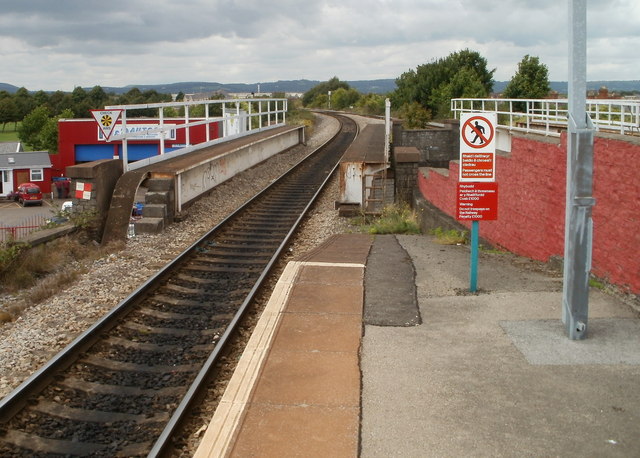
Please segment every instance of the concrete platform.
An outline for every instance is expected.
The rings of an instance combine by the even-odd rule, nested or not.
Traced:
[[[429,236],[378,236],[347,234],[329,240],[319,250],[288,266],[202,442],[196,456],[358,456],[367,457],[412,456],[640,456],[640,319],[630,306],[595,289],[590,292],[589,337],[584,341],[568,341],[560,324],[562,278],[533,268],[533,264],[509,255],[481,253],[478,279],[480,294],[468,294],[469,247],[440,245]],[[384,301],[389,303],[387,319],[383,313],[368,314],[368,307],[384,308]],[[416,296],[418,316],[413,302],[405,296]]]
[[[360,417],[360,387],[359,354],[362,320],[364,269],[372,238],[358,234],[330,239],[318,250],[299,262],[291,262],[285,270],[252,336],[197,452],[195,457],[246,456],[323,456],[330,457],[353,456],[357,454]]]

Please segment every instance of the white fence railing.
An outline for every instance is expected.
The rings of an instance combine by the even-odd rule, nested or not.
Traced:
[[[122,134],[112,136],[108,141],[122,141],[122,152],[125,171],[139,168],[174,157],[224,141],[281,126],[286,123],[287,99],[259,98],[206,100],[197,101],[105,106],[105,110],[123,110],[119,120],[122,124]],[[137,132],[127,132],[127,118],[136,116],[136,111],[149,109],[158,110],[158,127],[144,130],[146,134],[159,134],[159,155],[128,163],[127,144],[128,139],[134,139],[141,134]],[[165,156],[165,141],[171,131],[185,129],[185,146],[170,152],[169,156]],[[196,145],[191,144],[190,127],[205,125],[206,137],[205,141]],[[220,138],[211,139],[209,125],[222,122],[222,134]],[[184,115],[176,117],[184,120],[184,124],[175,124],[175,113],[184,111]],[[171,110],[171,118],[165,125],[165,110]],[[221,116],[211,116],[212,111],[222,112]],[[219,109],[212,110],[215,105],[219,105]],[[193,115],[197,108],[198,113]]]
[[[460,98],[451,100],[451,110],[456,118],[460,118],[460,113],[477,112],[487,112],[498,113],[498,125],[513,130],[541,133],[552,136],[559,136],[561,130],[566,130],[567,124],[568,103],[567,99],[482,99]],[[624,135],[631,135],[640,131],[640,100],[610,99],[587,99],[586,110],[597,130],[611,131]]]

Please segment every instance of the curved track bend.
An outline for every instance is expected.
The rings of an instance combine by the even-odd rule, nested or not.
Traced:
[[[341,129],[337,135],[208,233],[134,292],[9,395],[0,402],[0,456],[157,456],[163,453],[222,352],[224,346],[288,241],[357,134],[356,124],[350,118],[340,117]]]

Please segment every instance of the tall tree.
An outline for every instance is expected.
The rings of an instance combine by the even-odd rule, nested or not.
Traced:
[[[27,115],[24,118],[18,130],[18,136],[21,141],[35,150],[44,150],[44,144],[40,136],[42,131],[50,117],[50,113],[49,109],[45,104],[36,108]]]
[[[12,122],[17,123],[19,120],[17,107],[13,98],[9,97],[0,98],[0,122],[3,126],[2,130],[4,131],[7,123]]]
[[[413,102],[417,102],[436,117],[441,118],[450,116],[450,99],[458,97],[485,97],[492,91],[494,70],[488,70],[486,60],[477,52],[466,49],[454,53],[430,63],[418,66],[416,70],[411,70],[401,75],[396,81],[397,90],[391,94],[392,103],[395,109],[400,109],[404,105],[410,106]]]
[[[63,111],[63,112],[56,116],[49,118],[43,127],[40,132],[40,141],[41,149],[47,151],[51,154],[58,154],[58,137],[59,131],[58,127],[59,125],[58,121],[62,118],[73,118],[73,112],[69,109],[63,110]]]
[[[70,109],[73,110],[73,101],[71,97],[70,93],[66,93],[58,90],[52,94],[49,98],[48,104],[53,114],[57,115],[61,113],[66,109]]]
[[[351,107],[356,104],[360,97],[360,93],[354,89],[348,89],[340,88],[332,92],[331,103],[332,109],[338,110],[342,110]]]
[[[328,91],[335,91],[341,88],[347,90],[351,89],[348,83],[341,81],[335,76],[328,81],[320,83],[309,90],[303,95],[302,101],[304,106],[320,106],[316,104],[318,100],[327,100],[323,96],[328,97]]]
[[[33,94],[33,98],[35,106],[39,106],[45,104],[47,104],[49,100],[49,97],[47,93],[41,90]]]
[[[33,99],[27,89],[21,86],[14,95],[14,99],[18,112],[18,119],[22,119],[34,109],[36,105]]]
[[[41,105],[35,109],[24,118],[21,125],[18,129],[18,138],[23,142],[34,150],[47,151],[51,153],[57,153],[58,139],[58,120],[61,118],[73,118],[73,112],[69,109],[64,110],[57,116],[51,116],[51,113],[47,105]]]
[[[101,86],[97,85],[91,89],[87,95],[93,109],[103,109],[108,99],[108,95],[105,92]]]
[[[502,95],[506,98],[540,99],[546,97],[550,91],[550,86],[548,78],[548,69],[546,65],[542,64],[537,56],[533,56],[525,55],[518,65],[518,70],[509,82]]]

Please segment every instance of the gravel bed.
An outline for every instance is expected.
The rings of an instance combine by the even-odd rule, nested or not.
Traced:
[[[223,183],[192,205],[183,221],[170,225],[163,233],[155,235],[142,234],[128,240],[124,249],[92,262],[80,263],[77,267],[86,271],[74,284],[47,300],[24,310],[16,320],[0,325],[0,397],[4,397],[77,336],[126,297],[148,278],[243,203],[332,136],[338,128],[338,121],[325,116],[318,116],[313,132],[307,139],[306,145],[299,145],[264,162]],[[304,254],[317,246],[333,234],[351,231],[348,219],[338,217],[334,204],[339,194],[337,176],[334,175],[328,188],[323,194],[290,247],[289,258]],[[19,295],[0,297],[0,311],[22,301]],[[361,126],[367,122],[364,118],[356,117]]]

